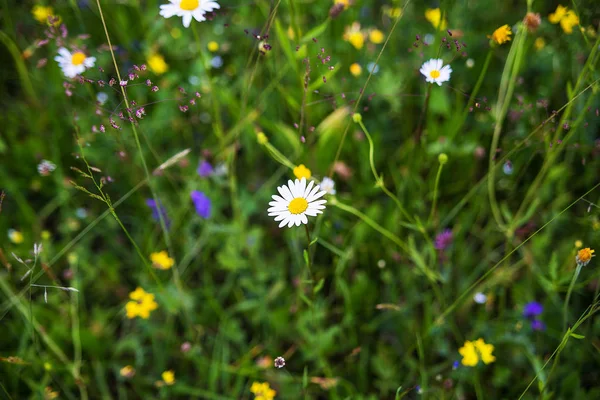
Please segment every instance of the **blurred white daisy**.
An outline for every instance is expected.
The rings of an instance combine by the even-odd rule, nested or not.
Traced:
[[[46,160],[43,160],[39,163],[37,167],[38,173],[42,176],[47,176],[56,169],[56,165],[50,161]]]
[[[68,78],[72,78],[83,73],[87,69],[93,67],[96,60],[96,57],[87,57],[83,52],[79,51],[72,53],[62,46],[58,51],[59,55],[55,57],[55,61],[57,61],[64,74]]]
[[[182,17],[184,27],[189,28],[193,17],[196,21],[201,22],[206,20],[204,14],[220,8],[220,6],[215,0],[170,0],[169,4],[160,5],[160,15],[167,19],[173,16]]]
[[[443,59],[430,59],[423,64],[420,70],[421,73],[426,77],[426,81],[430,83],[437,83],[440,87],[443,82],[449,81],[452,70],[450,66],[448,65],[443,66]]]
[[[328,177],[324,177],[321,182],[320,185],[321,190],[325,191],[327,194],[334,195],[336,194],[335,186],[335,182],[330,178]]]
[[[301,179],[293,181],[289,180],[287,185],[279,186],[277,189],[281,196],[275,195],[272,196],[273,200],[269,204],[271,207],[267,210],[270,216],[275,216],[274,221],[281,221],[279,225],[280,228],[286,225],[291,228],[294,225],[307,224],[308,220],[307,216],[316,216],[321,213],[325,208],[326,200],[317,200],[327,193],[320,190],[320,185],[315,185],[313,180],[307,186],[305,177]]]

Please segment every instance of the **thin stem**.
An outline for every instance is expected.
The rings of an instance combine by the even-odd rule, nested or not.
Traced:
[[[432,220],[436,209],[437,202],[437,198],[439,183],[444,164],[440,163],[439,166],[436,176],[434,185],[433,200],[432,206],[429,217],[429,223]]]
[[[568,307],[571,295],[575,285],[576,280],[577,280],[582,268],[583,264],[579,263],[578,262],[576,270],[571,281],[568,289],[567,294],[563,308],[563,330],[565,330],[567,326],[568,318]]]
[[[415,143],[419,143],[420,141],[423,123],[425,119],[427,114],[430,97],[432,86],[434,84],[429,84],[427,88],[427,91],[425,96],[425,100],[422,113],[421,114],[418,125],[415,135]]]

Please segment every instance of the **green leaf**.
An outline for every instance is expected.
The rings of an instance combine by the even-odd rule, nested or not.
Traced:
[[[305,263],[308,267],[309,263],[309,257],[308,252],[305,248],[303,252],[303,254]]]
[[[302,383],[303,387],[303,388],[307,388],[308,384],[308,367],[305,366],[303,373]]]
[[[570,332],[570,336],[576,339],[580,340],[585,338],[585,336],[584,335],[576,334],[572,332]]]
[[[323,23],[307,32],[301,40],[300,42],[302,43],[306,43],[312,41],[313,38],[316,38],[322,34],[327,28],[329,24],[331,18],[327,18]]]
[[[312,292],[316,294],[317,293],[322,289],[325,281],[322,277],[314,288]]]
[[[303,301],[305,303],[310,307],[312,308],[312,302],[308,299],[304,293],[300,293],[299,296]]]
[[[318,237],[316,237],[309,243],[309,247],[311,246],[318,241]]]

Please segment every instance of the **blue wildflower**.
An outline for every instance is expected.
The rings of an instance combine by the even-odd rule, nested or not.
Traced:
[[[524,306],[523,312],[523,316],[526,318],[530,319],[534,319],[543,312],[543,305],[537,302],[533,301],[528,303]]]
[[[161,203],[158,207],[155,200],[151,198],[147,198],[149,199],[146,199],[146,205],[150,208],[152,212],[152,216],[153,220],[158,221],[160,221],[160,214],[164,220],[165,224],[167,228],[170,226],[170,221],[167,215],[166,210],[162,205]]]
[[[199,191],[191,191],[191,198],[194,204],[197,214],[203,218],[209,218],[211,210],[211,202],[209,198],[203,193]]]
[[[208,161],[204,160],[202,160],[199,165],[197,169],[197,172],[200,177],[207,177],[213,174],[214,170],[212,166]]]
[[[531,326],[533,330],[538,331],[544,331],[546,327],[544,323],[540,320],[534,319],[536,320],[531,321]]]
[[[434,244],[435,249],[440,250],[445,250],[452,242],[453,238],[453,234],[451,230],[450,229],[446,229],[440,233],[436,235],[435,239]]]

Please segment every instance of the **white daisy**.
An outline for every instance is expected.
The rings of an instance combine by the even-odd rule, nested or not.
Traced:
[[[426,78],[426,82],[433,83],[437,83],[440,87],[443,82],[449,81],[452,70],[450,66],[448,65],[443,66],[443,59],[430,59],[423,64],[420,71]]]
[[[323,190],[327,193],[331,195],[335,195],[336,193],[335,187],[335,183],[332,179],[328,177],[324,177],[321,182],[320,185],[321,190]]]
[[[166,4],[160,5],[160,15],[167,19],[173,16],[182,17],[184,27],[188,28],[193,18],[199,22],[206,21],[205,14],[221,7],[215,0],[169,0],[171,4]]]
[[[96,60],[96,57],[87,57],[83,52],[79,51],[72,53],[62,46],[58,51],[59,55],[55,57],[55,61],[57,61],[64,74],[68,78],[72,78],[83,73],[87,69],[93,67]]]
[[[267,210],[270,216],[275,216],[274,221],[282,221],[279,225],[280,228],[286,225],[291,228],[294,225],[307,224],[308,220],[307,216],[316,216],[321,213],[325,208],[326,200],[317,200],[326,194],[326,191],[321,191],[319,185],[315,185],[313,180],[307,186],[305,177],[300,180],[296,179],[294,182],[289,179],[288,184],[276,188],[281,196],[275,195],[272,196],[273,200],[269,204],[271,207]]]

